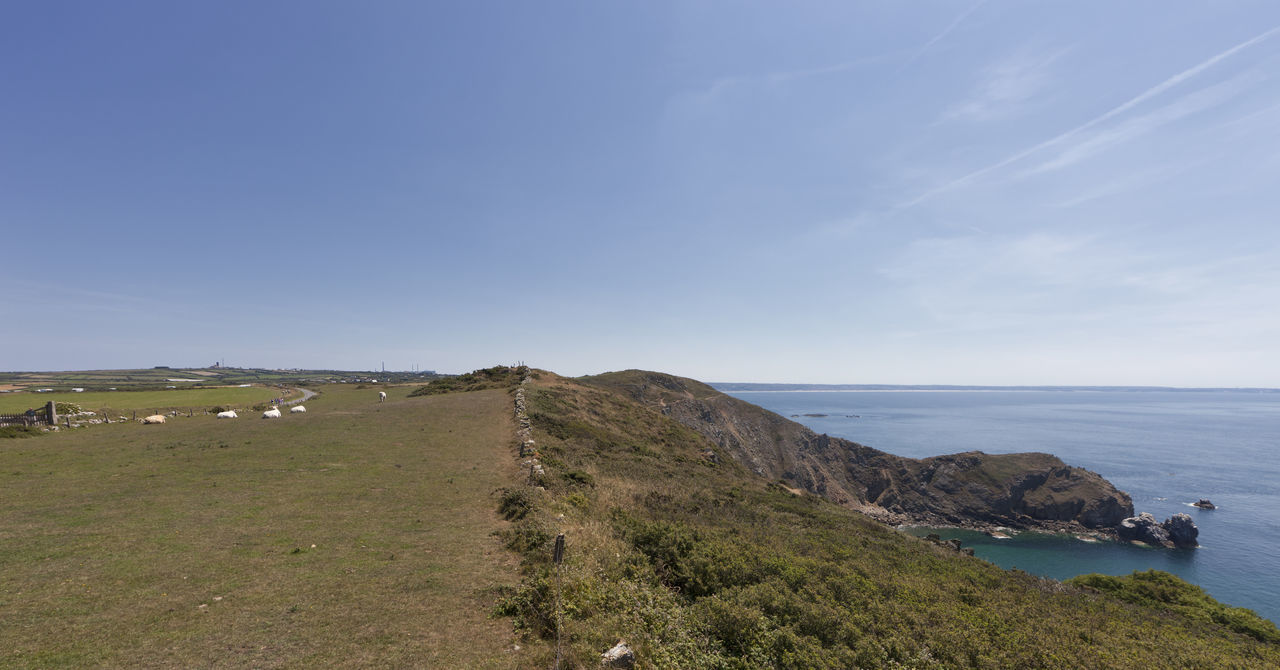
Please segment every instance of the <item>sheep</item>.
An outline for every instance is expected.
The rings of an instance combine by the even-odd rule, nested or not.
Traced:
[[[142,424],[164,424],[166,421],[166,416],[159,414],[148,416],[142,419]]]
[[[385,402],[387,396],[386,392],[382,391],[379,391],[379,394],[380,402]]]
[[[306,413],[306,408],[302,405],[298,405],[290,408],[290,413]]]
[[[276,407],[272,407],[271,409],[263,412],[262,417],[264,419],[276,419],[281,418],[281,414],[280,410]]]
[[[222,419],[223,418],[238,418],[237,413],[233,410],[230,410],[217,413],[216,418]]]

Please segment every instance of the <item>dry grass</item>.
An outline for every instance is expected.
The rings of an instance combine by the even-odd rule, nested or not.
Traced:
[[[490,533],[506,524],[496,517],[493,491],[519,477],[511,453],[511,397],[500,390],[406,400],[407,389],[393,389],[387,403],[377,403],[376,391],[327,386],[325,394],[308,403],[309,413],[276,420],[181,418],[159,427],[130,424],[94,427],[33,440],[7,440],[0,449],[0,667],[128,666],[311,667],[347,666],[510,667],[516,664],[509,621],[487,616],[499,587],[517,581],[515,561]]]

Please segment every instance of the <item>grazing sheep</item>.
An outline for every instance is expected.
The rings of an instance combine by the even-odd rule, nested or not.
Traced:
[[[380,402],[385,402],[387,395],[384,391],[379,391]]]
[[[290,408],[290,413],[306,413],[306,408],[302,405],[298,405]]]
[[[271,409],[263,412],[262,418],[267,419],[276,419],[281,418],[281,413],[279,409],[273,406]]]
[[[223,418],[238,418],[237,413],[233,410],[230,410],[217,413],[216,418],[222,419]]]
[[[166,421],[166,416],[159,414],[148,416],[142,419],[142,424],[164,424]]]

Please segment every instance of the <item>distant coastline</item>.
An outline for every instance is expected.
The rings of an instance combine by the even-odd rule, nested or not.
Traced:
[[[710,386],[722,392],[745,392],[756,391],[779,392],[865,392],[924,391],[1041,392],[1177,392],[1250,393],[1280,393],[1280,389],[1248,387],[1233,388],[1205,387],[1121,386],[994,386],[972,385],[895,385],[873,384],[803,384],[710,382]]]

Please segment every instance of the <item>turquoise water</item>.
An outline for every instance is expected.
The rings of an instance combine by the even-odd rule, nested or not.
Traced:
[[[1168,571],[1202,587],[1223,603],[1252,609],[1274,621],[1280,621],[1280,413],[1280,393],[1136,391],[972,391],[804,392],[746,391],[731,394],[800,422],[816,431],[852,440],[898,455],[920,457],[974,450],[995,453],[1039,451],[1055,454],[1069,464],[1095,470],[1132,496],[1136,512],[1150,512],[1162,520],[1180,511],[1191,515],[1200,529],[1200,548],[1192,550],[1153,549],[1118,543],[1088,543],[1058,536],[1024,533],[1005,541],[968,531],[946,530],[943,537],[958,537],[979,556],[994,563],[1057,579],[1093,572],[1116,575],[1153,568]],[[1208,512],[1188,505],[1204,496],[1220,507]]]

